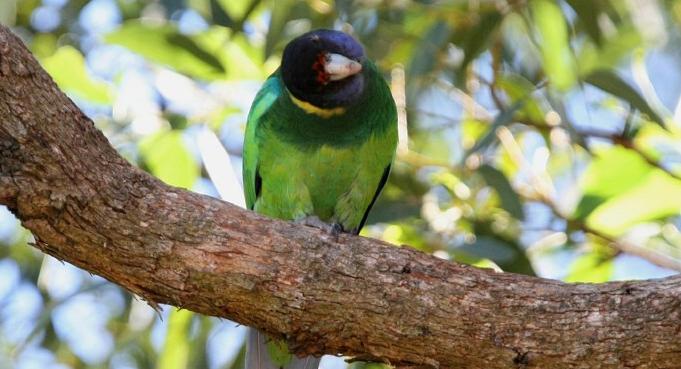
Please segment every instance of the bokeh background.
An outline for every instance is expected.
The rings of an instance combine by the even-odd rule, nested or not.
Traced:
[[[393,173],[363,232],[368,236],[408,245],[445,259],[572,282],[595,282],[662,277],[681,270],[681,10],[678,0],[451,1],[307,0],[1,0],[0,21],[19,35],[62,89],[83,109],[125,158],[168,183],[242,204],[240,179],[243,132],[249,106],[262,81],[277,68],[283,46],[298,34],[321,27],[345,30],[358,37],[389,80],[398,105],[401,142]],[[31,249],[32,237],[5,208],[0,207],[0,368],[37,369],[96,368],[124,369],[241,368],[245,328],[231,322],[164,307],[160,314],[115,285]],[[325,357],[322,366],[327,369],[347,366],[341,358]]]

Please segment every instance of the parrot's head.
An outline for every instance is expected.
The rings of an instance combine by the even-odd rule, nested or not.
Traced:
[[[286,47],[283,54],[281,66],[281,76],[289,92],[296,98],[320,108],[331,108],[347,106],[355,102],[363,93],[365,84],[362,65],[364,57],[364,51],[361,45],[353,38],[347,34],[339,31],[320,29],[302,35],[291,41]]]

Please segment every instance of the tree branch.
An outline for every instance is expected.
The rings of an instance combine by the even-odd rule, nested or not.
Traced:
[[[6,28],[0,27],[0,203],[5,204],[37,238],[36,247],[51,255],[103,276],[154,303],[167,303],[209,315],[220,316],[264,330],[274,336],[286,338],[297,354],[342,354],[403,365],[448,368],[677,368],[681,350],[681,276],[652,281],[607,283],[601,285],[571,284],[474,268],[444,261],[406,247],[400,248],[375,240],[350,235],[330,236],[315,229],[265,218],[215,199],[165,185],[123,160],[88,118],[62,94],[21,43]]]

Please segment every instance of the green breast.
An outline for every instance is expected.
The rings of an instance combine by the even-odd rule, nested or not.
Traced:
[[[385,167],[392,158],[392,153],[385,149],[381,150],[380,140],[366,140],[359,146],[346,145],[340,146],[322,145],[315,148],[308,146],[304,148],[279,140],[276,136],[263,141],[269,142],[273,150],[263,150],[260,170],[263,181],[263,191],[269,192],[263,194],[262,201],[256,202],[256,211],[275,217],[287,219],[295,219],[305,215],[315,215],[326,221],[330,221],[334,214],[338,201],[350,188],[363,182],[378,183]],[[363,201],[354,205],[361,212],[367,205],[374,193],[367,193]],[[311,208],[305,208],[308,201]],[[390,138],[386,137],[387,142],[389,145]]]

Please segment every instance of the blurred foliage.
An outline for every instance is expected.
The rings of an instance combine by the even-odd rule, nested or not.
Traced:
[[[232,167],[239,168],[242,136],[248,107],[261,82],[277,67],[283,46],[297,35],[320,26],[352,32],[386,74],[398,103],[402,128],[408,128],[408,142],[403,142],[391,177],[370,218],[365,234],[397,244],[406,244],[442,258],[507,271],[584,283],[660,276],[672,273],[645,260],[671,268],[681,262],[681,103],[681,0],[510,0],[506,1],[308,0],[4,0],[0,2],[0,21],[21,36],[55,81],[95,122],[124,157],[170,184],[217,196],[220,184],[241,177],[226,165],[224,171],[204,165],[204,157],[223,148],[199,146],[197,134],[206,129],[220,138]],[[240,368],[243,364],[243,330],[231,323],[168,308],[159,315],[118,287],[43,255],[26,245],[33,241],[6,210],[0,209],[0,362],[0,368]],[[345,366],[334,360],[323,362],[326,368]],[[372,365],[353,363],[353,369]]]

